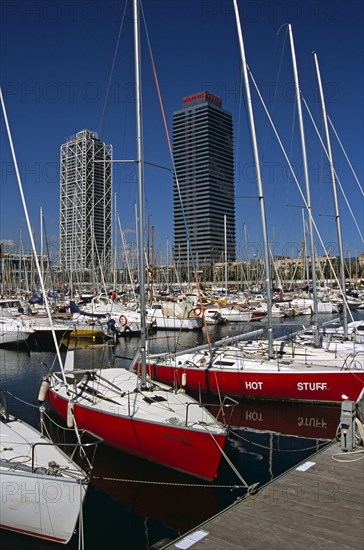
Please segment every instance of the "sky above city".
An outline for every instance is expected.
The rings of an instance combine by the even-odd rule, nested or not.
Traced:
[[[363,74],[363,2],[354,0],[340,1],[240,1],[238,2],[248,65],[295,172],[297,184],[275,135],[253,84],[251,89],[266,207],[268,238],[274,254],[296,256],[300,254],[303,238],[307,238],[307,216],[303,208],[306,193],[287,24],[292,25],[300,85],[304,99],[303,112],[311,200],[315,231],[314,240],[318,253],[323,254],[323,243],[329,253],[338,254],[334,201],[328,161],[317,133],[323,134],[322,117],[312,53],[316,49],[326,101],[326,109],[333,127],[330,132],[335,168],[338,175],[337,191],[345,255],[353,257],[363,252]],[[100,139],[113,145],[114,160],[131,160],[136,158],[132,3],[121,0],[0,0],[0,78],[36,244],[40,243],[39,210],[43,208],[48,245],[57,251],[59,236],[59,157],[61,144],[84,128],[98,132]],[[232,0],[143,0],[142,5],[143,16],[141,23],[144,148],[145,161],[168,169],[147,165],[145,169],[146,214],[149,227],[154,227],[155,250],[163,262],[170,257],[173,240],[173,192],[172,165],[148,48],[148,40],[152,50],[168,129],[171,134],[173,112],[182,108],[182,97],[206,90],[220,97],[224,109],[233,113],[234,134],[237,256],[241,258],[261,255],[261,224],[244,89],[241,93],[241,60]],[[18,251],[20,239],[27,250],[31,247],[4,124],[1,112],[0,241],[7,242],[7,250]],[[132,163],[114,163],[113,191],[121,225],[127,241],[135,241],[135,205],[137,190],[135,168]]]

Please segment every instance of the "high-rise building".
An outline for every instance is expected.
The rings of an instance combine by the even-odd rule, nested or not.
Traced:
[[[60,155],[60,265],[64,272],[77,272],[82,273],[99,269],[105,270],[110,269],[112,252],[112,173],[112,146],[100,141],[96,132],[83,129],[61,146]]]
[[[210,266],[217,261],[223,261],[225,257],[225,234],[227,243],[226,249],[228,261],[235,261],[235,216],[233,134],[232,114],[222,108],[222,100],[207,91],[183,98],[183,108],[173,114],[173,148],[175,168],[174,193],[174,252],[176,264],[184,266],[192,261],[188,258],[187,233],[190,241],[195,264],[199,268]],[[226,215],[226,231],[224,231],[224,220]]]

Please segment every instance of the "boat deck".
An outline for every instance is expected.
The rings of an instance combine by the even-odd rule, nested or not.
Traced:
[[[0,472],[11,470],[14,471],[48,470],[50,474],[52,462],[59,467],[54,471],[54,475],[59,475],[61,470],[64,475],[70,474],[74,477],[84,478],[87,475],[77,465],[50,440],[42,437],[40,433],[27,424],[20,421],[16,419],[6,422],[0,421]]]
[[[93,373],[93,378],[84,383],[80,381],[78,387],[79,391],[77,401],[82,406],[125,418],[131,418],[136,421],[155,423],[209,433],[213,435],[225,433],[225,429],[206,408],[200,406],[199,402],[183,392],[175,392],[168,386],[159,383],[151,385],[149,390],[137,390],[138,378],[136,374],[123,368],[111,368]],[[68,400],[69,388],[57,383],[54,386],[54,393],[60,395],[63,399]],[[73,384],[73,374],[81,371],[68,372],[68,383]]]
[[[364,358],[364,346],[360,344],[350,352],[346,349],[341,352],[335,351],[304,349],[300,350],[296,348],[295,352],[292,356],[288,352],[274,360],[268,360],[258,348],[256,352],[250,349],[250,353],[243,354],[239,348],[224,348],[214,356],[210,370],[225,371],[234,371],[238,370],[248,372],[282,372],[293,373],[307,369],[307,371],[338,372],[343,370],[362,371]],[[199,351],[193,354],[180,354],[175,359],[175,367],[183,367],[188,371],[189,366],[203,368],[207,368],[209,364],[209,353]],[[158,359],[154,362],[158,363]]]
[[[255,494],[245,498],[199,526],[193,531],[167,545],[154,547],[165,550],[185,549],[198,550],[236,550],[240,549],[253,550],[262,548],[300,550],[304,548],[321,549],[358,549],[363,547],[364,533],[364,468],[363,451],[359,454],[341,453],[339,443],[333,443],[305,462],[272,481]]]

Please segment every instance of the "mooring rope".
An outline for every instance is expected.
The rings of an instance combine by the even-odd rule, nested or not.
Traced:
[[[296,449],[289,449],[273,448],[270,446],[265,445],[257,443],[241,436],[238,434],[232,429],[229,431],[237,438],[247,443],[267,450],[271,450],[272,449],[273,451],[291,453],[296,452],[309,451],[317,448],[317,445],[315,445],[308,447]],[[326,445],[332,440],[322,439],[323,443],[322,442],[322,446]],[[283,434],[278,434],[281,435]]]
[[[241,485],[218,485],[214,484],[186,483],[168,482],[147,480],[122,478],[106,477],[99,476],[93,475],[93,480],[98,480],[114,482],[131,483],[141,484],[162,486],[181,487],[209,488],[238,489],[247,488],[247,484]]]
[[[254,491],[255,488],[257,487],[258,483],[249,486],[228,456],[223,449],[219,444],[211,432],[206,428],[206,429],[212,438],[224,458],[236,475],[238,477],[249,494]]]
[[[11,392],[7,390],[7,394],[14,398],[16,400],[22,403],[31,407],[39,409],[39,406],[37,405],[35,405],[24,400],[11,393]]]

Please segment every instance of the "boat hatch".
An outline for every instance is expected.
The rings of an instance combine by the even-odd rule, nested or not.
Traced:
[[[166,401],[168,400],[162,396],[158,395],[151,397],[144,396],[143,399],[145,402],[150,403],[154,403]]]
[[[215,362],[218,363],[219,366],[223,366],[230,367],[235,365],[236,364],[235,361],[230,361],[223,360]]]

